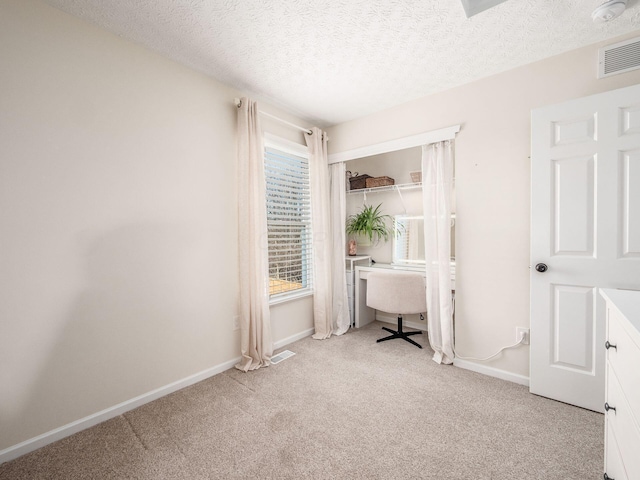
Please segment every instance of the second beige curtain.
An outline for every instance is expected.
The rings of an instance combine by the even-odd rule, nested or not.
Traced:
[[[330,180],[327,156],[327,134],[314,126],[311,135],[305,135],[309,151],[310,169],[314,278],[314,322],[315,332],[312,338],[325,339],[333,335],[340,335],[346,332],[350,325],[344,265],[344,251],[345,245],[343,216],[332,217],[341,225],[336,226],[339,230],[333,231],[331,208],[344,209],[344,199],[336,193],[340,188],[344,193],[344,169]]]
[[[241,362],[235,367],[245,372],[269,365],[273,351],[272,344],[269,305],[269,289],[266,196],[266,186],[264,168],[264,153],[263,136],[259,121],[257,103],[243,97],[239,108],[237,123],[238,203],[239,225],[238,235],[240,290]]]

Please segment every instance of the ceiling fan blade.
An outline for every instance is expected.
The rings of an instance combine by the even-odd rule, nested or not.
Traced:
[[[467,17],[468,18],[479,13],[495,6],[499,4],[508,1],[506,0],[461,0],[464,9]]]

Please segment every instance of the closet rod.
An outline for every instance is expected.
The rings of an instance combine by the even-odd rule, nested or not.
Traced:
[[[275,120],[279,122],[300,130],[305,133],[311,135],[312,131],[303,127],[297,125],[280,118],[271,114],[259,110],[258,113],[262,115],[270,118]],[[238,109],[241,105],[241,99],[237,98],[234,98],[234,103]]]

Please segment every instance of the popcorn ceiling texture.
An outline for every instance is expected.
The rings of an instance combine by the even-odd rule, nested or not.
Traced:
[[[326,0],[322,2],[301,0],[46,0],[48,4],[128,38],[183,64],[203,72],[258,99],[266,100],[321,126],[333,125],[557,54],[640,29],[640,5],[633,1],[621,17],[607,24],[595,25],[589,16],[600,0],[510,0],[468,19],[459,0]]]

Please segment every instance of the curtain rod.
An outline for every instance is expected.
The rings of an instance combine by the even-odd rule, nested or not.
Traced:
[[[307,134],[311,135],[312,131],[303,127],[297,125],[280,118],[271,114],[259,110],[258,113],[262,115],[270,118],[294,128],[298,129]],[[241,99],[237,98],[234,98],[234,102],[235,106],[239,108],[241,105]]]

